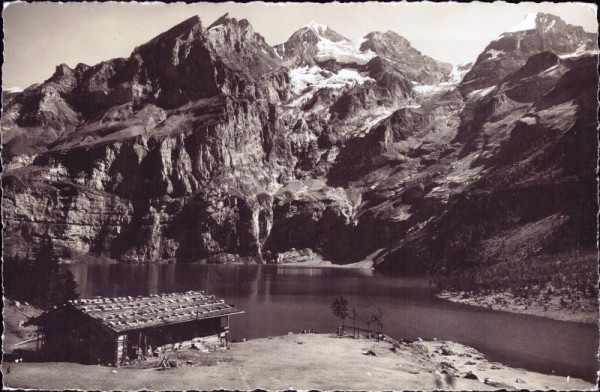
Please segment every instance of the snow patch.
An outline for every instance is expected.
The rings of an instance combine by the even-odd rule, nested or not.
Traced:
[[[471,68],[467,68],[464,64],[460,64],[458,65],[454,65],[451,71],[450,77],[448,83],[455,84],[456,84],[460,83],[466,74],[470,69]]]
[[[292,85],[292,91],[297,94],[301,92],[310,84],[316,84],[318,80],[324,78],[318,73],[323,70],[316,66],[309,67],[305,66],[306,67],[297,68],[289,70],[289,74],[291,79]]]
[[[295,94],[300,94],[308,87],[314,87],[315,89],[328,88],[335,89],[358,84],[364,84],[367,80],[374,80],[368,76],[364,76],[354,69],[342,69],[335,73],[328,71],[316,66],[306,67],[297,68],[290,70],[289,73],[292,83],[292,89]]]
[[[413,91],[420,95],[430,95],[435,94],[441,92],[450,90],[455,87],[457,83],[453,82],[442,82],[442,83],[431,85],[416,85],[413,87]]]
[[[536,28],[536,25],[537,13],[528,13],[522,21],[508,30],[506,31],[509,32],[517,32],[531,30]]]
[[[344,41],[334,42],[324,37],[320,37],[317,47],[318,51],[315,58],[318,61],[326,61],[332,59],[342,63],[351,63],[364,64],[366,63],[376,56],[376,54],[370,50],[361,53],[360,46],[360,41]]]
[[[494,85],[489,87],[472,91],[468,96],[471,97],[478,97],[480,98],[485,96],[491,92],[491,91],[497,87],[498,86]]]
[[[544,32],[548,32],[554,25],[555,24],[555,20],[552,20],[552,21],[548,27],[544,30]]]
[[[431,95],[442,92],[451,90],[457,86],[461,82],[463,78],[470,68],[468,68],[463,65],[454,65],[452,70],[447,81],[436,84],[430,85],[422,85],[414,81],[410,82],[413,84],[413,91],[420,95]]]
[[[522,117],[519,121],[525,124],[530,125],[536,125],[537,123],[537,121],[535,117],[531,116],[524,116],[526,117]]]
[[[577,57],[581,56],[585,54],[598,54],[598,51],[591,50],[585,51],[586,43],[582,42],[579,46],[574,52],[562,55],[559,55],[559,58],[563,59]]]
[[[24,91],[24,89],[19,87],[12,87],[4,90],[4,92],[11,93],[16,93]]]
[[[412,88],[415,92],[424,94],[433,92],[440,91],[439,85],[416,85]]]
[[[477,179],[479,174],[483,169],[482,165],[473,167],[473,163],[479,158],[481,153],[475,152],[468,155],[462,159],[451,164],[451,171],[447,175],[445,181],[442,183],[446,188],[452,184],[455,186],[465,184]]]
[[[567,54],[558,56],[560,57],[558,58],[565,59],[570,58],[579,57],[583,55],[598,55],[598,51],[578,51]]]
[[[499,58],[499,57],[505,53],[504,51],[492,49],[489,49],[486,53],[490,55],[491,56],[490,59],[494,60]]]
[[[378,124],[378,123],[391,115],[394,111],[384,107],[382,107],[379,109],[371,112],[362,120],[363,126],[358,129],[357,136],[360,137],[364,137],[369,132],[371,128]]]
[[[413,101],[407,101],[402,105],[398,107],[390,108],[385,107],[381,107],[377,109],[369,111],[365,116],[360,118],[360,123],[362,123],[362,127],[361,125],[354,134],[355,137],[361,138],[366,136],[370,130],[383,120],[390,116],[396,111],[402,109],[409,108],[416,109],[421,108],[421,105]]]
[[[559,66],[558,64],[553,66],[549,68],[548,68],[540,73],[540,75],[545,75],[549,74],[553,72],[559,68]]]
[[[213,31],[224,27],[224,25],[222,24],[218,24],[220,25],[213,26],[207,31]]]
[[[409,212],[412,207],[411,205],[402,205],[397,208],[394,209],[390,217],[391,220],[396,222],[405,221],[409,219],[409,218],[413,215]]]

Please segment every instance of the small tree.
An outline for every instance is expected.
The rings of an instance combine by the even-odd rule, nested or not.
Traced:
[[[331,308],[333,315],[341,319],[342,321],[342,329],[345,325],[345,320],[349,314],[348,302],[346,298],[342,296],[338,296],[332,303]]]
[[[373,322],[377,325],[378,335],[378,340],[379,338],[379,334],[381,334],[383,330],[383,319],[384,313],[380,306],[376,306],[375,310],[371,313],[371,317],[372,321]]]
[[[370,327],[373,322],[374,322],[373,316],[374,315],[370,314],[369,315],[366,319],[367,329],[370,333]]]
[[[356,338],[356,325],[357,311],[355,306],[353,306],[349,313],[348,318],[352,320],[353,322],[353,337]]]

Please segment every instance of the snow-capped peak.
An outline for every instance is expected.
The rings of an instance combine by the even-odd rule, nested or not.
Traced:
[[[341,63],[350,63],[365,64],[376,55],[370,50],[364,52],[360,50],[360,45],[363,41],[351,41],[332,30],[326,25],[312,21],[303,28],[309,29],[317,35],[317,52],[315,58],[316,61],[322,61],[335,60]]]
[[[328,27],[327,25],[321,24],[314,21],[311,21],[310,23],[305,26],[306,27],[314,31],[318,34],[323,34],[327,31]]]
[[[516,25],[511,28],[506,32],[516,32],[523,31],[532,30],[536,28],[536,22],[538,14],[538,13],[534,12],[532,13],[528,13],[523,20]]]

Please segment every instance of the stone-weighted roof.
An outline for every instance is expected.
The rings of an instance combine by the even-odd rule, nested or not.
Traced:
[[[228,315],[243,313],[232,305],[228,304],[212,295],[208,295],[200,291],[190,291],[182,293],[175,293],[146,296],[102,298],[71,300],[66,304],[65,309],[70,307],[91,317],[115,332],[119,333],[126,331],[179,323]],[[30,321],[31,324],[38,324],[50,314],[43,314],[36,323],[35,319]]]

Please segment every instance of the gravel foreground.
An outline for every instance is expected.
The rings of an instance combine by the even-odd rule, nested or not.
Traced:
[[[253,390],[259,388],[274,390],[292,389],[303,390],[315,389],[322,390],[431,390],[435,389],[476,390],[514,389],[543,390],[594,389],[594,384],[578,379],[547,375],[509,367],[487,361],[482,354],[471,348],[457,343],[445,341],[418,341],[395,344],[367,339],[340,338],[332,334],[292,334],[231,344],[230,349],[209,353],[186,349],[173,352],[170,358],[178,363],[178,367],[165,370],[152,369],[153,361],[133,367],[118,368],[70,363],[3,363],[4,387],[13,388],[124,390],[208,389],[226,389]]]

